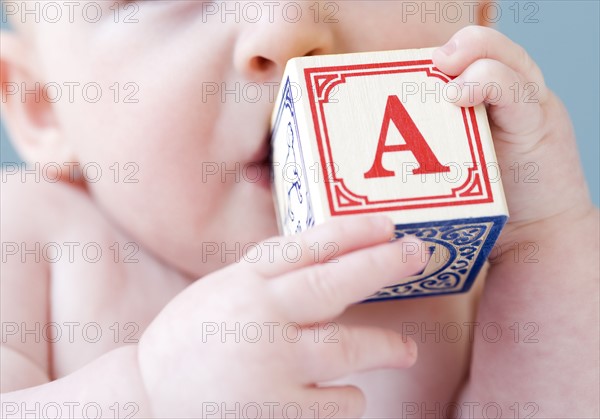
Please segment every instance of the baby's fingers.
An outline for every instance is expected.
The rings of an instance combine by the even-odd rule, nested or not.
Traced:
[[[490,28],[478,26],[469,26],[457,32],[445,45],[434,52],[433,57],[434,64],[442,71],[453,76],[461,74],[466,68],[476,61],[482,59],[490,59],[500,61],[518,73],[527,82],[532,82],[538,85],[540,89],[540,101],[545,100],[547,90],[545,86],[543,75],[541,71],[534,61],[523,48],[498,31]]]
[[[294,271],[269,283],[274,299],[289,320],[302,324],[306,324],[328,320],[342,313],[346,307],[367,297],[382,288],[393,284],[404,278],[415,274],[424,268],[428,259],[423,253],[426,249],[418,239],[406,237],[397,241],[359,250],[340,257],[336,263],[320,264]]]
[[[455,105],[466,107],[474,106],[484,102],[490,105],[490,115],[496,127],[501,128],[500,136],[495,139],[510,140],[513,134],[520,144],[527,145],[526,134],[537,132],[534,141],[538,139],[543,131],[544,115],[538,100],[539,86],[534,83],[527,83],[510,67],[498,61],[489,59],[481,59],[472,64],[454,81],[462,87],[460,98]]]
[[[250,269],[265,278],[275,277],[291,271],[315,264],[326,262],[335,262],[337,258],[349,252],[389,241],[393,237],[394,225],[388,217],[378,215],[376,216],[364,216],[335,218],[325,224],[309,229],[302,233],[287,237],[277,237],[269,239],[259,244],[248,252],[242,261],[237,266],[244,269]]]
[[[298,343],[304,346],[306,355],[302,356],[303,361],[300,366],[304,384],[334,380],[354,373],[383,368],[406,368],[411,366],[415,363],[417,356],[417,346],[411,338],[403,338],[399,333],[386,329],[370,327],[352,327],[329,323],[320,328],[305,328],[302,332],[302,340]]]

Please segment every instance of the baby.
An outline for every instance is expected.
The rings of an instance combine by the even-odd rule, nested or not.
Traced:
[[[30,167],[2,174],[2,353],[1,363],[2,417],[446,417],[599,417],[598,352],[598,212],[591,203],[578,158],[570,117],[557,97],[545,86],[542,72],[522,48],[486,24],[491,2],[406,2],[402,1],[268,2],[134,1],[2,2],[14,30],[1,32],[2,117],[16,149]],[[286,60],[298,56],[441,46],[433,55],[435,65],[464,87],[460,107],[486,102],[511,217],[492,255],[485,283],[481,277],[469,294],[354,305],[374,292],[422,269],[428,257],[416,238],[390,242],[394,227],[385,215],[339,218],[291,238],[278,237],[267,170],[249,171],[268,167],[269,120]],[[292,263],[282,249],[293,240],[303,251]],[[526,182],[513,168],[538,167],[534,182]],[[501,87],[501,97],[482,88],[492,80]],[[336,253],[321,251],[325,243],[336,243]],[[217,176],[208,176],[207,167],[220,169]],[[423,252],[404,252],[408,245]],[[246,86],[261,87],[250,94]]]

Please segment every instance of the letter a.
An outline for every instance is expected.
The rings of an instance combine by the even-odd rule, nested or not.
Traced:
[[[384,153],[390,152],[411,151],[418,162],[420,167],[413,170],[413,174],[428,174],[448,172],[450,168],[441,164],[434,154],[403,105],[397,96],[391,94],[388,98],[376,153],[373,164],[369,171],[364,174],[364,178],[388,177],[395,176],[395,172],[385,169],[382,164],[382,158]],[[385,145],[387,137],[390,121],[392,121],[405,140],[405,144],[393,145]]]

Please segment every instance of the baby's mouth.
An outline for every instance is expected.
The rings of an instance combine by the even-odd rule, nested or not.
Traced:
[[[270,189],[271,183],[271,179],[272,149],[270,145],[270,138],[268,135],[263,143],[263,145],[246,166],[244,169],[244,177],[247,182],[254,183],[264,188]]]

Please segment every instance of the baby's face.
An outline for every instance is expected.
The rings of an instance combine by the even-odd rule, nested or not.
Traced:
[[[193,1],[140,1],[121,8],[117,16],[114,2],[89,2],[103,7],[101,21],[92,24],[82,18],[83,3],[74,10],[74,23],[37,23],[34,32],[43,82],[55,82],[63,86],[63,98],[55,103],[56,118],[66,139],[72,144],[76,160],[90,168],[88,175],[93,176],[95,166],[103,170],[99,181],[88,184],[93,197],[107,215],[136,241],[172,265],[194,276],[201,276],[234,259],[234,254],[224,255],[225,249],[242,251],[247,243],[258,241],[277,233],[268,173],[263,169],[268,150],[269,122],[279,82],[287,60],[296,56],[424,47],[441,45],[458,29],[476,20],[477,10],[462,9],[462,18],[457,20],[452,9],[450,19],[443,15],[444,2],[440,2],[439,13],[422,14],[423,2],[381,1],[351,1],[323,2],[319,11],[313,2],[207,2]],[[96,103],[83,99],[82,86],[91,81],[100,84],[103,97]],[[78,82],[72,104],[65,98],[68,82]],[[302,18],[295,23],[298,5],[302,5]],[[88,21],[94,14],[95,7],[87,10]],[[89,88],[87,98],[95,96],[95,89]],[[138,183],[125,183],[127,175]],[[125,23],[128,16],[137,22]],[[221,250],[213,256],[215,245]],[[259,11],[263,18],[256,22]]]

